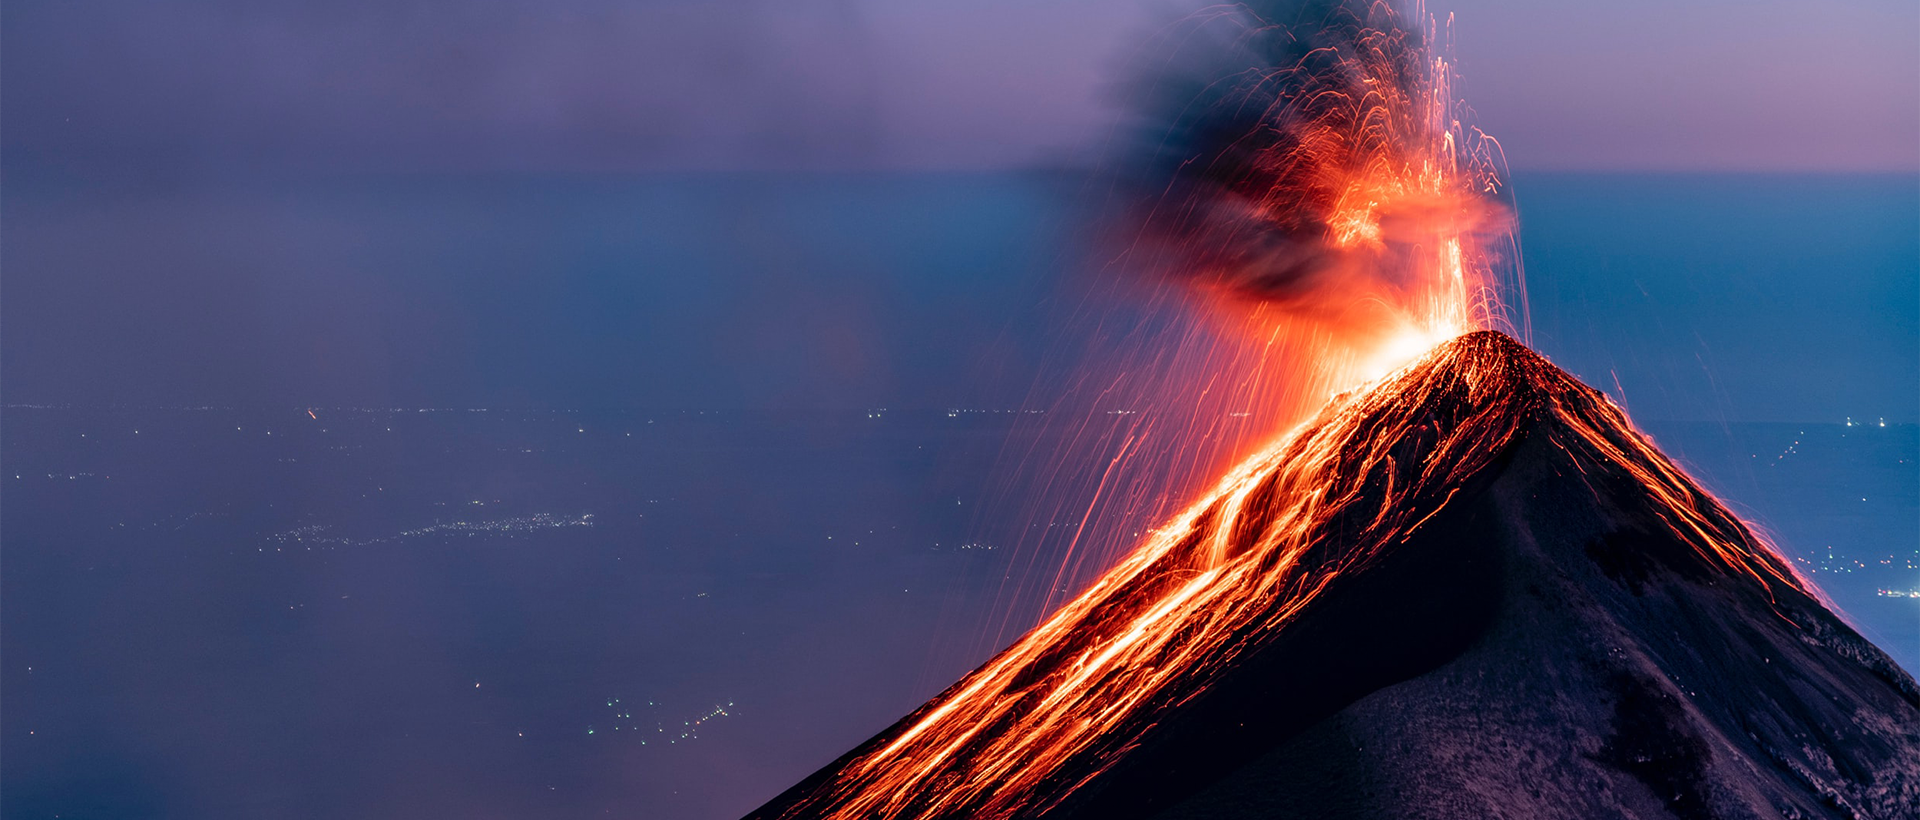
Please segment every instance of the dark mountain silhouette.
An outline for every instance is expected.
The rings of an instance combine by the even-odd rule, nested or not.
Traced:
[[[1249,818],[1920,818],[1920,686],[1848,626],[1753,533],[1660,454],[1607,399],[1509,338],[1490,331],[1464,335],[1367,391],[1343,398],[1175,527],[1166,544],[1149,545],[1041,627],[925,706],[754,812],[749,818],[850,817]]]

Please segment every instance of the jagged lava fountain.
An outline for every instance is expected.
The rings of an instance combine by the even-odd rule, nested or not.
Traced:
[[[755,811],[751,818],[1756,818],[1920,818],[1920,690],[1909,675],[1837,617],[1770,547],[1655,448],[1608,399],[1504,335],[1483,330],[1443,343],[1410,366],[1336,402],[1228,477],[1217,489],[1029,634],[906,718]]]

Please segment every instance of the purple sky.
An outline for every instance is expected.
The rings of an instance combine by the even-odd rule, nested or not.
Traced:
[[[1098,153],[1117,114],[1110,82],[1145,35],[1191,6],[1169,0],[978,0],[964,4],[898,0],[700,3],[593,0],[429,4],[416,0],[319,4],[266,0],[191,0],[168,4],[18,0],[4,9],[4,128],[9,168],[186,169],[225,163],[451,170],[599,170],[721,168],[1002,168],[1085,159]],[[1522,0],[1433,2],[1434,13],[1456,13],[1461,89],[1518,168],[1673,170],[1915,170],[1920,168],[1920,11],[1910,0],[1545,3]]]

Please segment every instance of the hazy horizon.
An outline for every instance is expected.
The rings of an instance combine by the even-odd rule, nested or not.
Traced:
[[[869,0],[726,4],[568,0],[542,4],[304,3],[201,0],[158,6],[24,0],[0,9],[0,137],[9,147],[0,164],[9,175],[49,168],[105,174],[213,174],[254,165],[327,170],[615,171],[645,169],[993,169],[1094,164],[1129,121],[1126,84],[1156,59],[1152,36],[1205,4],[1194,0],[1068,0],[1040,5],[993,0],[963,6]],[[1518,170],[1920,171],[1920,8],[1894,0],[1848,0],[1811,7],[1782,0],[1540,4],[1508,0],[1433,0],[1426,9],[1450,27],[1458,91]]]

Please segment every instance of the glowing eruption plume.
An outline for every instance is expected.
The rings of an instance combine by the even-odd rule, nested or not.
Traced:
[[[1499,145],[1463,123],[1466,111],[1452,94],[1452,69],[1431,21],[1418,9],[1404,16],[1386,3],[1309,2],[1285,12],[1231,5],[1204,12],[1170,34],[1173,69],[1140,91],[1165,128],[1148,130],[1132,180],[1140,196],[1135,223],[1144,268],[1181,283],[1245,341],[1273,350],[1293,382],[1310,381],[1318,398],[1380,376],[1443,340],[1477,329],[1502,329],[1525,339],[1524,300],[1510,209],[1504,206]]]

